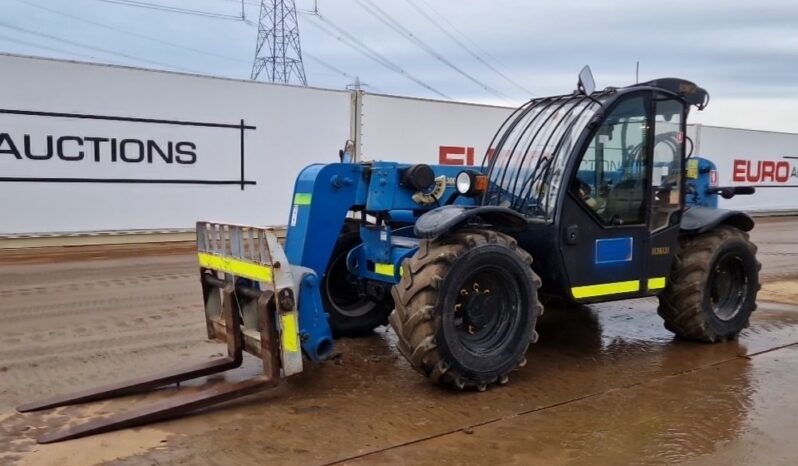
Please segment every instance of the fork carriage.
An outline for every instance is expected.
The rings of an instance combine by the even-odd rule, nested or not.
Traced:
[[[206,222],[197,222],[197,248],[208,338],[227,344],[227,355],[213,360],[22,405],[17,408],[19,412],[27,412],[111,398],[160,387],[234,369],[242,365],[244,350],[262,360],[263,374],[238,383],[215,385],[202,390],[176,394],[162,401],[54,432],[47,432],[38,439],[39,443],[51,443],[130,427],[181,415],[194,410],[250,394],[277,385],[283,378],[303,371],[302,348],[296,296],[302,296],[301,283],[307,283],[306,288],[317,282],[317,276],[309,269],[290,265],[273,229]],[[312,342],[305,333],[305,346],[313,353],[308,353],[311,359],[323,357],[333,348],[330,337],[322,332]]]

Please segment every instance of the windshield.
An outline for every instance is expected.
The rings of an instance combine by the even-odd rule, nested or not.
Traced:
[[[534,99],[517,109],[504,123],[497,132],[483,161],[482,170],[488,174],[491,184],[482,201],[482,205],[498,205],[510,207],[528,216],[552,220],[557,197],[562,183],[562,177],[570,153],[586,125],[601,106],[599,101],[580,94]]]

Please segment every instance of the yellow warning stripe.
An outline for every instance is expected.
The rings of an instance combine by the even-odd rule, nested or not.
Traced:
[[[229,257],[200,252],[198,255],[200,267],[211,269],[262,282],[272,282],[272,271],[271,267]]]
[[[393,277],[395,276],[395,269],[393,264],[379,263],[375,263],[375,273],[381,275]]]
[[[687,179],[698,179],[699,162],[698,159],[690,159],[687,164]]]
[[[281,342],[283,351],[294,352],[299,351],[297,324],[297,317],[294,312],[282,314],[280,317],[281,329]]]
[[[661,289],[665,288],[666,284],[666,277],[655,277],[653,278],[649,278],[647,283],[647,287],[648,291]]]
[[[300,206],[311,205],[312,195],[311,193],[295,193],[294,198],[294,204]]]
[[[576,287],[572,287],[572,291],[573,297],[577,299],[634,292],[638,292],[640,289],[640,280],[633,280],[631,281],[627,281],[607,283]]]

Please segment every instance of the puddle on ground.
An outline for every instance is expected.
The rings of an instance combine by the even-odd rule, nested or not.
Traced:
[[[758,294],[759,300],[770,301],[787,304],[798,305],[798,279],[773,281],[763,284],[761,289]]]
[[[389,449],[364,461],[451,463],[495,462],[528,464],[535,461],[553,464],[588,462],[610,464],[641,462],[661,463],[699,457],[717,451],[720,445],[738,442],[756,428],[768,433],[769,416],[777,426],[796,426],[763,404],[762,385],[772,384],[786,406],[795,406],[798,400],[789,394],[798,378],[796,357],[774,362],[769,370],[758,361],[777,352],[746,358],[742,356],[798,342],[795,326],[798,310],[761,304],[751,324],[738,341],[710,345],[675,340],[656,314],[656,301],[648,299],[567,310],[550,308],[539,323],[540,341],[530,349],[528,365],[512,374],[510,384],[483,392],[457,392],[432,385],[416,374],[394,350],[395,336],[384,329],[365,339],[338,341],[339,358],[320,365],[307,364],[306,372],[292,378],[276,389],[214,407],[187,417],[121,433],[107,434],[61,444],[88,452],[103,445],[125,445],[115,463],[127,464],[188,462],[194,464],[315,464],[343,460]],[[129,397],[102,405],[108,412],[168,396],[172,389],[143,397]],[[248,357],[243,367],[227,377],[239,380],[260,373],[259,361]],[[36,454],[68,455],[69,451],[46,445],[36,447]],[[42,427],[45,418],[27,417],[31,423]],[[73,407],[72,415],[88,412],[86,407]],[[31,452],[18,451],[26,462]],[[774,378],[770,372],[792,372]],[[17,432],[22,438],[34,436],[29,432]]]
[[[798,402],[798,394],[792,389],[798,382],[798,347],[792,347],[759,356],[750,361],[742,358],[730,362],[605,393],[554,408],[514,417],[371,455],[361,458],[362,463],[439,464],[442,457],[452,464],[581,464],[604,465],[631,464],[679,464],[689,460],[697,464],[794,464],[798,451],[794,436],[798,421],[794,407]]]

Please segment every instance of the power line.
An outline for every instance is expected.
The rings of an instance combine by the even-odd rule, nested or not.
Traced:
[[[424,12],[411,0],[407,0],[417,11],[434,24],[443,32],[462,47],[470,53],[479,61],[499,75],[511,84],[522,91],[527,95],[534,95],[533,93],[505,74],[488,63],[461,41],[453,36],[450,31],[455,31],[484,55],[488,57],[498,64],[501,64],[499,60],[483,49],[455,26],[447,17],[436,10],[430,3],[425,0],[420,0],[426,7],[447,24],[448,27],[444,27],[433,18]]]
[[[320,65],[335,73],[340,75],[348,79],[354,80],[358,79],[345,71],[330,63],[314,55],[307,52],[307,50],[303,50],[302,53],[306,58],[310,58],[311,60],[316,62]],[[378,90],[373,86],[368,86],[375,90]]]
[[[200,54],[242,63],[249,63],[248,61],[219,54],[191,47],[178,44],[135,32],[122,29],[88,19],[84,17],[74,15],[58,10],[24,0],[16,0],[17,2],[55,14],[63,16],[81,22],[116,32],[143,39],[148,40],[165,45],[194,52]]]
[[[137,61],[147,63],[154,64],[160,67],[170,68],[193,73],[198,73],[197,71],[166,63],[139,57],[132,55],[86,44],[60,37],[16,26],[0,21],[0,27],[3,27],[36,36],[42,37],[59,42],[69,44],[78,47],[101,52],[106,54],[118,56]]]
[[[426,42],[419,38],[371,0],[365,0],[366,4],[361,0],[355,0],[363,9],[396,32],[408,38],[414,44],[456,72],[469,80],[488,92],[500,98],[508,99],[510,98],[497,90],[487,85],[463,70],[444,57],[430,46]]]
[[[241,16],[218,13],[192,9],[168,6],[160,4],[134,0],[98,0],[107,3],[129,6],[160,11],[191,15],[210,18],[231,20],[238,21],[244,20]]]
[[[412,80],[423,87],[444,98],[449,99],[451,98],[424,83],[406,72],[403,69],[364,44],[343,38],[333,31],[321,24],[310,21],[307,23],[310,24],[370,59],[391,70]],[[321,16],[317,14],[312,16]]]
[[[319,64],[332,71],[351,80],[356,81],[358,80],[358,77],[349,74],[345,72],[331,64],[303,50],[303,55],[308,58],[319,63]],[[383,92],[375,87],[371,85],[367,84],[361,84],[364,86],[368,86],[376,92]]]
[[[317,62],[326,68],[336,73],[349,79],[355,79],[355,77],[343,71],[331,64],[311,54],[306,51],[303,51],[303,55],[312,60]]]
[[[33,47],[44,50],[48,50],[54,52],[66,54],[72,56],[80,57],[92,60],[99,60],[99,58],[95,56],[83,54],[66,50],[60,48],[42,45],[27,41],[2,35],[0,35],[0,39],[8,42],[15,43],[22,45]]]
[[[364,44],[345,30],[328,19],[316,14],[318,18],[328,24],[349,40],[343,39],[332,32],[311,21],[310,23],[341,41],[380,64],[405,77],[443,98],[451,100],[451,98],[407,72],[401,67],[397,65]],[[247,25],[255,26],[252,22],[241,17],[191,9],[174,7],[154,3],[135,0],[98,0],[107,3],[141,8],[164,12],[187,14],[206,17],[239,21],[243,20]],[[84,44],[74,43],[79,47],[89,48],[113,55],[120,55],[134,60],[147,62],[171,68],[186,69],[150,60],[144,59]],[[154,40],[172,46],[194,51],[200,53],[209,54],[228,59],[230,58],[188,47],[182,46],[128,31],[119,31],[150,40]],[[313,58],[327,68],[351,79],[351,75],[348,74],[317,58]],[[59,11],[48,9],[40,5],[34,6],[59,14],[67,14]],[[90,20],[69,15],[74,19],[90,22]],[[60,40],[40,33],[28,32],[34,34],[40,34],[53,40]],[[245,0],[243,4],[256,5],[260,4]],[[222,0],[228,2],[240,3],[240,0]],[[96,25],[100,23],[91,22]]]
[[[402,75],[428,90],[445,99],[451,100],[451,98],[407,72],[401,67],[380,54],[365,44],[343,28],[342,28],[320,14],[314,14],[313,16],[332,27],[336,32],[332,32],[327,28],[318,23],[311,21],[309,23],[359,52],[388,69]],[[342,39],[342,36],[349,40]]]
[[[259,7],[261,5],[257,2],[245,0],[221,0],[219,1],[223,1],[231,3],[235,3],[240,5],[242,4]]]
[[[200,54],[224,59],[241,63],[250,63],[249,61],[203,50],[167,41],[154,37],[127,30],[90,20],[86,18],[68,13],[24,0],[16,0],[17,2],[74,20],[131,36],[151,41],[176,48],[186,50]],[[77,53],[58,48],[41,45],[26,41],[5,36],[0,36],[0,38],[7,41],[51,51],[86,58],[92,60],[103,60],[96,56]],[[350,80],[355,80],[356,78],[322,59],[303,50],[303,54],[320,65]],[[259,5],[259,4],[245,1],[245,4]],[[232,2],[239,2],[239,0],[222,0]],[[377,89],[372,86],[372,89]]]
[[[312,21],[307,22],[314,27],[348,46],[358,52],[366,56],[379,64],[387,67],[394,71],[395,71],[389,62],[383,60],[383,58],[377,54],[373,54],[363,46],[343,38],[340,35],[323,24]]]

